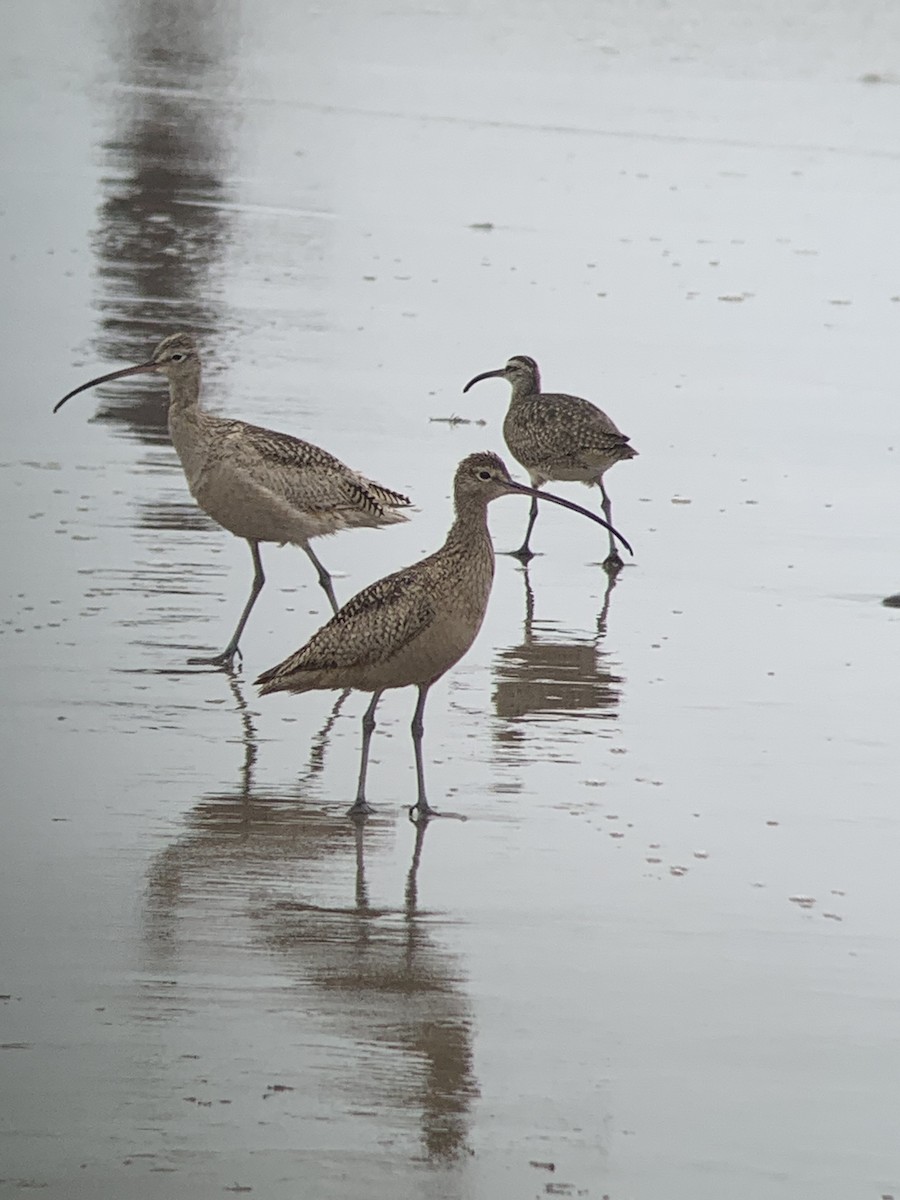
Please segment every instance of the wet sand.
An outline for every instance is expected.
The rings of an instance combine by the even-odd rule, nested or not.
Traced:
[[[896,523],[900,73],[897,13],[883,2],[744,8],[563,5],[370,9],[351,0],[309,12],[273,3],[65,7],[44,1],[8,15],[0,138],[8,172],[0,226],[9,287],[3,342],[3,763],[0,1194],[69,1199],[222,1196],[487,1200],[551,1195],[644,1200],[842,1200],[900,1195],[897,906],[898,652],[900,553]],[[368,778],[376,815],[359,830],[343,815],[354,794],[363,696],[257,697],[251,679],[301,644],[328,614],[303,553],[264,548],[268,584],[244,636],[245,669],[236,678],[184,665],[191,653],[224,645],[250,584],[249,553],[195,509],[166,436],[163,386],[142,377],[50,407],[89,375],[143,359],[158,338],[181,327],[202,338],[208,406],[306,437],[416,501],[409,525],[317,542],[340,598],[439,545],[449,521],[452,470],[466,452],[502,448],[503,383],[460,393],[465,380],[522,352],[539,359],[546,388],[584,394],[608,410],[641,452],[607,476],[616,518],[637,554],[608,591],[601,532],[550,506],[539,517],[530,569],[501,556],[487,621],[473,650],[428,700],[425,739],[430,801],[465,818],[413,828],[412,692],[385,695]],[[497,549],[519,545],[528,505],[510,498],[491,506]],[[598,494],[559,484],[556,491],[593,505]]]

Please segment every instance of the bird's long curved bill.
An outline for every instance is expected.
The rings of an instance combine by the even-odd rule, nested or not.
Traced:
[[[628,541],[611,525],[595,513],[572,502],[550,493],[513,482],[510,490],[515,493],[519,493],[535,497],[540,501],[546,500],[576,512],[600,524],[610,532],[633,557],[633,550]]]
[[[463,393],[467,392],[474,384],[485,379],[504,376],[504,369],[497,369],[499,370],[488,371],[477,375],[468,381],[463,389]]]
[[[154,372],[157,368],[157,364],[151,361],[142,364],[117,370],[93,379],[72,390],[56,403],[53,409],[55,414],[69,399],[78,394],[95,386],[121,378],[141,373]]]

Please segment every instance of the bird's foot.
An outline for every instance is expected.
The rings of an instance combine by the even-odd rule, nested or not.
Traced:
[[[187,660],[188,665],[202,665],[214,667],[230,671],[234,668],[236,659],[239,666],[242,662],[242,656],[238,647],[228,647],[219,654],[211,656],[200,656],[192,657]]]
[[[526,565],[536,556],[530,549],[527,544],[524,544],[516,550],[507,552],[509,556],[517,558],[521,562]]]
[[[424,807],[417,803],[408,809],[408,818],[414,825],[425,826],[431,819],[452,820],[464,822],[468,820],[467,815],[456,811],[436,810],[426,803]]]
[[[430,806],[427,802],[421,798],[415,805],[411,806],[408,811],[409,820],[416,824],[424,824],[434,818],[444,815]]]
[[[605,572],[612,577],[616,576],[623,568],[624,564],[617,550],[613,550],[602,563]]]
[[[376,810],[363,798],[357,797],[356,801],[347,811],[347,815],[353,819],[364,819],[373,814]]]

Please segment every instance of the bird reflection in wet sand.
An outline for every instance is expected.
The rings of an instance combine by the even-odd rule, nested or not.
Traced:
[[[257,733],[253,718],[256,714],[249,708],[238,676],[233,672],[227,672],[229,687],[242,722],[242,741],[244,748],[244,758],[241,770],[241,799],[247,801],[251,798],[253,769],[258,757],[258,746]],[[316,777],[322,773],[325,763],[325,756],[331,732],[339,716],[342,707],[351,692],[344,690],[337,698],[323,726],[310,740],[308,765],[297,781],[297,792],[303,796],[313,787]]]
[[[132,360],[166,328],[179,327],[205,331],[221,330],[225,321],[225,263],[233,241],[235,136],[241,120],[221,83],[233,70],[240,43],[239,21],[211,17],[208,5],[185,3],[175,8],[164,0],[144,0],[141,4],[122,7],[104,29],[103,44],[109,56],[111,125],[97,148],[100,196],[93,245],[98,293],[94,303],[102,323],[96,348],[103,358]],[[101,398],[97,417],[154,446],[168,441],[165,416],[154,389],[141,386]]]
[[[375,725],[375,709],[384,690],[417,686],[418,698],[411,727],[417,775],[417,800],[409,815],[419,820],[436,815],[426,798],[422,749],[424,707],[430,687],[468,652],[483,622],[494,576],[494,550],[487,524],[487,507],[494,499],[511,494],[524,494],[568,508],[607,528],[630,551],[628,543],[603,519],[566,500],[514,482],[501,458],[491,452],[471,454],[458,465],[454,478],[455,519],[441,548],[425,559],[380,580],[358,593],[298,651],[257,678],[262,695],[280,691],[299,693],[322,689],[349,688],[373,694],[362,721],[363,738],[357,793],[350,815],[371,812],[365,793],[369,748]]]
[[[373,1068],[370,1078],[356,1073],[347,1086],[354,1111],[377,1110],[391,1129],[407,1124],[412,1114],[419,1122],[427,1161],[449,1163],[466,1155],[471,1104],[479,1094],[473,1063],[472,1014],[469,1001],[461,989],[461,966],[452,954],[436,942],[434,914],[418,913],[418,875],[428,822],[417,822],[412,860],[407,875],[403,909],[379,908],[370,903],[365,871],[366,821],[353,821],[356,850],[356,904],[353,908],[323,907],[301,901],[281,901],[259,911],[257,917],[266,930],[268,943],[282,954],[295,976],[304,1006],[311,990],[317,998],[319,1011],[342,1032],[364,1046],[375,1045],[394,1051],[388,1058],[366,1054],[360,1060]]]
[[[153,860],[149,873],[143,931],[145,980],[139,996],[139,1019],[151,1042],[159,1024],[186,1021],[189,1029],[202,1013],[216,1028],[222,1012],[240,1028],[240,1003],[271,1016],[272,1030],[294,1022],[303,1035],[277,1047],[278,1070],[289,1085],[281,1098],[290,1116],[294,1081],[311,1070],[308,1056],[335,1055],[331,1069],[319,1075],[318,1101],[296,1088],[297,1105],[318,1105],[322,1118],[352,1122],[363,1109],[394,1136],[407,1128],[431,1164],[447,1164],[466,1155],[471,1106],[479,1091],[473,1065],[473,1021],[461,962],[441,941],[438,914],[418,910],[419,878],[428,823],[408,826],[413,846],[400,903],[380,906],[372,897],[365,864],[374,853],[382,864],[392,853],[397,830],[392,821],[374,818],[352,822],[311,801],[306,789],[310,775],[318,772],[335,710],[319,735],[304,784],[290,795],[262,793],[253,783],[258,747],[253,711],[247,706],[238,677],[228,679],[241,721],[244,752],[238,785],[233,791],[204,797],[187,817],[185,831]],[[261,1046],[245,1045],[245,1053],[273,1054],[265,1021]],[[253,1070],[242,1060],[236,1078],[244,1093]]]
[[[511,746],[520,745],[529,734],[524,718],[555,718],[568,713],[579,713],[607,721],[616,718],[624,679],[613,667],[608,654],[602,648],[616,575],[610,575],[607,579],[601,610],[597,618],[595,634],[587,637],[562,636],[558,623],[535,619],[535,599],[529,576],[529,569],[526,564],[522,570],[525,592],[525,618],[522,643],[499,651],[494,662],[495,686],[493,700],[496,713],[503,723],[498,727],[496,737],[499,742]]]
[[[203,796],[186,816],[187,832],[156,857],[148,875],[147,944],[156,945],[165,958],[170,935],[165,931],[177,910],[197,886],[200,895],[211,886],[212,877],[227,879],[227,889],[240,891],[246,879],[278,878],[289,873],[294,862],[298,835],[303,842],[303,858],[327,857],[333,851],[338,854],[347,845],[346,822],[340,821],[341,834],[337,835],[316,796],[317,781],[323,770],[330,736],[348,692],[340,693],[321,729],[311,739],[307,765],[294,785],[283,791],[264,792],[254,785],[254,772],[260,752],[255,719],[257,714],[248,706],[240,678],[232,671],[226,676],[241,725],[242,759],[236,788]]]

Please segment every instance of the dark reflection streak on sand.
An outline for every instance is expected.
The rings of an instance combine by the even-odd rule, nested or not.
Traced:
[[[207,533],[213,531],[220,532],[220,527],[207,516],[191,498],[184,500],[167,498],[137,505],[137,518],[134,524],[138,529],[159,532],[174,530],[185,532]]]
[[[616,717],[624,678],[611,669],[602,644],[606,635],[612,591],[616,584],[616,577],[608,576],[594,635],[562,640],[548,621],[543,628],[535,619],[535,597],[526,565],[522,569],[525,591],[525,616],[522,641],[519,645],[499,650],[494,667],[496,683],[493,699],[496,714],[503,723],[496,731],[497,741],[510,744],[521,740],[523,717],[583,712],[607,720]]]
[[[143,361],[153,343],[179,327],[201,332],[219,327],[220,309],[214,299],[214,272],[228,239],[227,219],[220,202],[229,198],[224,181],[229,158],[222,106],[211,97],[230,60],[237,22],[227,5],[217,5],[212,13],[205,5],[185,4],[176,9],[161,0],[149,0],[121,11],[129,15],[113,53],[123,86],[114,93],[116,132],[103,143],[105,174],[95,243],[102,294],[98,302],[104,334],[99,347],[102,357],[116,364]],[[145,442],[167,442],[165,389],[159,384],[131,381],[101,402],[99,419],[125,426]]]

